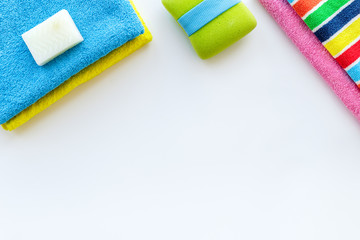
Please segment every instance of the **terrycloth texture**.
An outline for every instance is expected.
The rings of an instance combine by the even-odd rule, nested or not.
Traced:
[[[0,15],[0,47],[1,51],[0,58],[0,124],[4,123],[54,89],[74,75],[110,52],[143,33],[144,29],[140,21],[128,0],[50,0],[30,0],[24,1],[14,0],[0,1],[0,12],[5,13]],[[37,66],[20,35],[42,22],[62,9],[66,9],[71,15],[85,40],[81,43],[42,67]]]
[[[113,51],[109,54],[83,70],[68,80],[52,91],[28,108],[23,111],[15,117],[10,120],[1,126],[6,130],[11,131],[21,126],[35,116],[49,107],[54,103],[62,98],[71,91],[78,86],[90,80],[98,75],[121,60],[128,56],[148,43],[152,40],[152,36],[148,28],[147,28],[140,15],[136,10],[134,4],[133,6],[145,29],[145,33],[134,39],[125,44],[119,48]]]
[[[216,55],[252,31],[257,25],[255,18],[245,5],[243,3],[239,3],[223,13],[189,37],[192,44],[199,56],[203,59],[207,59]],[[162,0],[163,4],[173,17],[177,20],[204,0]]]
[[[294,9],[323,44],[325,47],[338,62],[347,72],[354,81],[360,86],[360,4],[360,0],[327,0],[319,2],[320,1],[298,0],[288,0]]]
[[[303,54],[308,60],[317,70],[337,95],[352,112],[356,118],[360,121],[360,91],[345,71],[340,67],[336,61],[323,46],[321,43],[311,31],[304,22],[292,8],[286,0],[260,0],[269,13],[270,13]]]

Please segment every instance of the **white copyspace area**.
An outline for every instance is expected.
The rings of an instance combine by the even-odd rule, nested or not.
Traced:
[[[95,79],[79,88],[15,132],[0,131],[0,240],[7,240],[145,240],[305,240],[360,240],[360,125],[256,0],[244,1],[260,22],[254,32],[215,58],[205,61],[197,57],[184,33],[158,0],[134,0],[155,37],[153,42]]]

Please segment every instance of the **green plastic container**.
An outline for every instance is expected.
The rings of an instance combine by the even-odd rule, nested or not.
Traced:
[[[256,19],[246,6],[241,2],[220,15],[213,20],[198,31],[189,37],[192,44],[199,56],[203,59],[207,59],[216,55],[251,32],[257,25]],[[185,14],[203,1],[204,0],[161,0],[166,9],[170,12],[173,17],[177,20]]]

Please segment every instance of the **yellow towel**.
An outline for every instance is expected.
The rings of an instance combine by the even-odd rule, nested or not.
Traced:
[[[11,131],[21,126],[27,122],[32,118],[49,107],[57,101],[62,98],[78,86],[92,79],[121,60],[128,56],[148,43],[152,40],[152,36],[149,30],[146,26],[138,11],[136,9],[132,1],[131,2],[133,7],[143,24],[145,29],[144,34],[143,34],[131,41],[130,41],[107,55],[75,75],[32,105],[7,122],[1,126],[6,130]]]

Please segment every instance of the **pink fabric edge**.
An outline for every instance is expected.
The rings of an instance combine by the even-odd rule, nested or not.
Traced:
[[[348,75],[330,54],[297,14],[286,0],[259,0],[261,3],[272,16],[289,37],[313,66],[320,74],[336,94],[343,102],[346,106],[360,122],[360,90]]]

